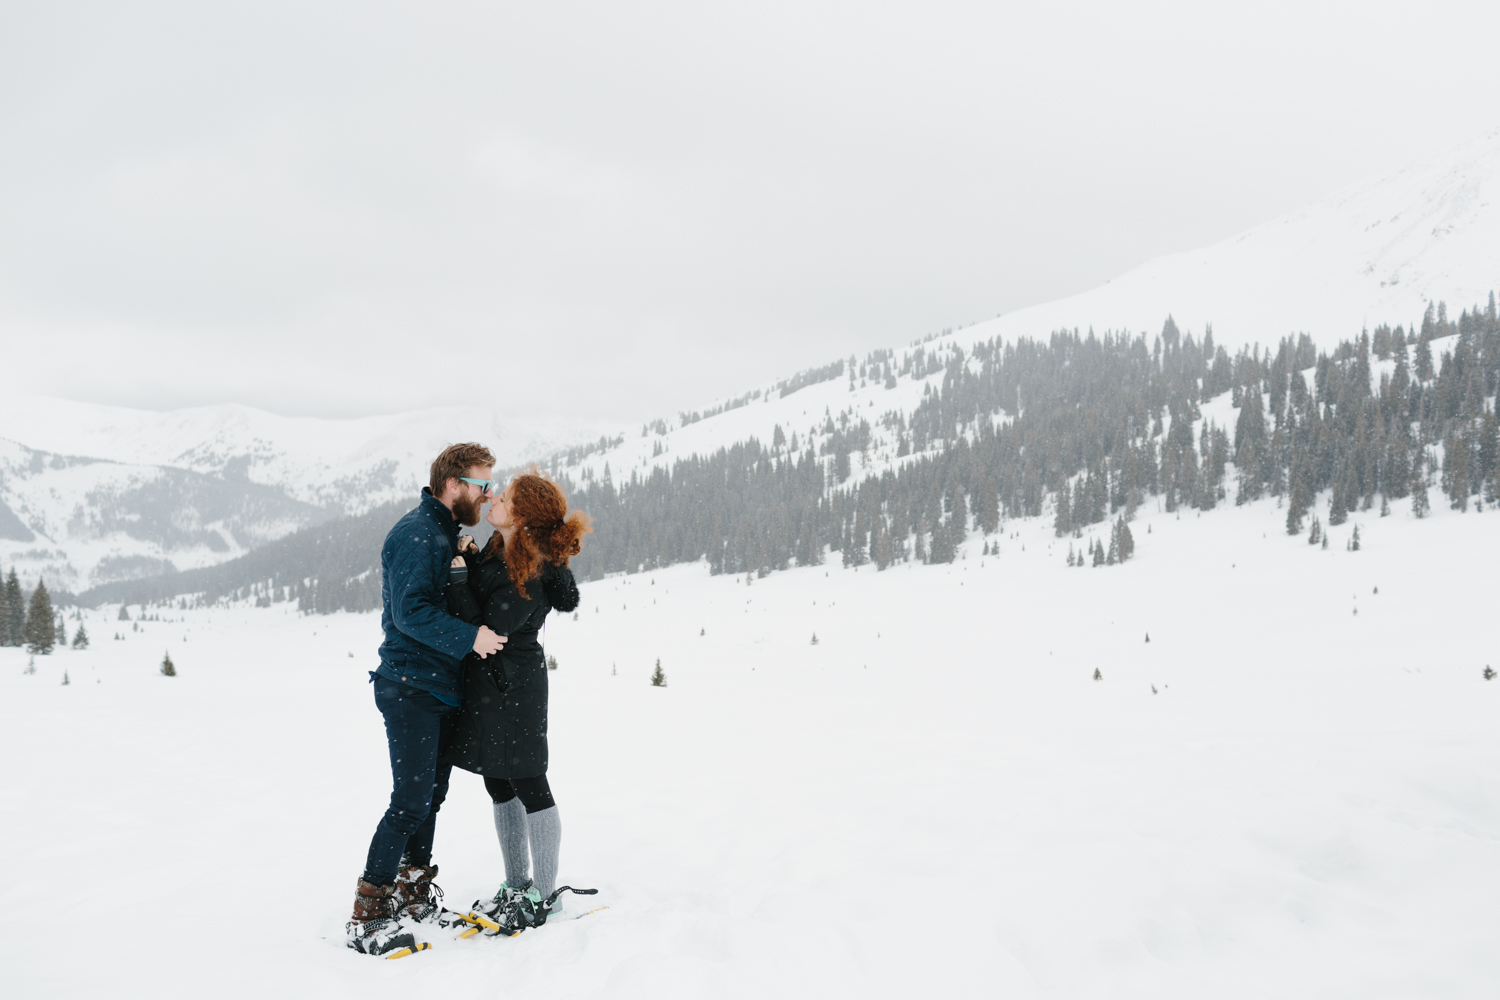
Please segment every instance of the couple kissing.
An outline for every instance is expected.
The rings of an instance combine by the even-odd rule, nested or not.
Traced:
[[[383,715],[392,773],[392,796],[371,841],[347,930],[347,945],[362,953],[396,958],[428,947],[417,938],[424,926],[466,925],[508,935],[542,923],[562,906],[556,881],[562,825],[547,777],[547,670],[538,633],[550,610],[573,611],[580,595],[567,561],[578,554],[592,521],[582,511],[569,512],[563,491],[534,468],[503,485],[493,480],[494,454],[478,443],[448,446],[434,461],[419,504],[390,529],[381,552],[383,640],[377,669],[370,674],[376,706]],[[432,857],[435,823],[454,766],[480,775],[491,799],[505,876],[494,896],[462,912],[444,909]],[[459,528],[477,526],[485,506],[484,520],[495,530],[482,550]]]

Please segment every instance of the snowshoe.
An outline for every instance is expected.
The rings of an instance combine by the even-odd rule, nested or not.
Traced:
[[[596,894],[598,889],[578,889],[568,886],[562,886],[544,898],[530,885],[524,890],[512,890],[498,908],[482,914],[477,911],[471,912],[470,919],[478,923],[493,935],[514,936],[529,928],[543,926],[549,917],[561,909],[556,905],[563,892],[572,892],[582,895]],[[493,904],[506,893],[502,892],[487,905]]]
[[[471,908],[470,917],[484,918],[493,926],[486,929],[496,929],[502,915],[519,904],[518,900],[522,897],[528,898],[534,903],[540,903],[541,897],[531,880],[528,880],[514,887],[503,881],[495,894],[490,900],[476,900]]]

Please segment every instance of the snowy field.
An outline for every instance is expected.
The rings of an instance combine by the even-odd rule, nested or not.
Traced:
[[[0,814],[12,873],[0,884],[6,997],[769,997],[1494,997],[1500,983],[1500,682],[1480,678],[1500,657],[1492,622],[1500,511],[1410,520],[1403,500],[1390,518],[1359,514],[1363,551],[1345,552],[1351,521],[1323,551],[1286,536],[1270,502],[1198,516],[1143,511],[1134,525],[1137,558],[1122,567],[1070,568],[1042,519],[1006,528],[999,557],[980,557],[977,537],[952,566],[794,570],[747,583],[691,566],[584,585],[581,615],[552,622],[552,782],[564,820],[562,883],[599,888],[604,912],[503,940],[434,940],[432,951],[391,962],[345,950],[341,935],[367,844],[390,787],[381,723],[366,681],[379,635],[376,616],[299,617],[285,607],[159,613],[136,633],[108,607],[86,618],[94,648],[35,658],[0,649]],[[459,772],[439,822],[436,858],[452,905],[491,895],[502,874],[487,801],[478,778]],[[181,676],[156,672],[169,649]],[[669,686],[647,683],[659,657]]]

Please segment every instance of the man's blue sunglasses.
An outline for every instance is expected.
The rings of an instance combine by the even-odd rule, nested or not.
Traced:
[[[493,495],[499,491],[499,485],[497,481],[486,479],[477,479],[466,477],[458,477],[461,481],[477,485],[481,487],[483,493],[487,495]]]

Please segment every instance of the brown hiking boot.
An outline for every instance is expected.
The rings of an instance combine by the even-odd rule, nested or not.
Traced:
[[[442,889],[433,882],[439,867],[431,863],[420,866],[404,866],[400,868],[392,899],[396,915],[420,922],[439,917],[445,912],[440,902],[444,895]]]
[[[406,949],[413,951],[420,950],[412,934],[403,928],[397,917],[395,895],[396,887],[375,885],[361,878],[358,882],[352,917],[346,927],[348,947],[365,954],[381,955]]]

